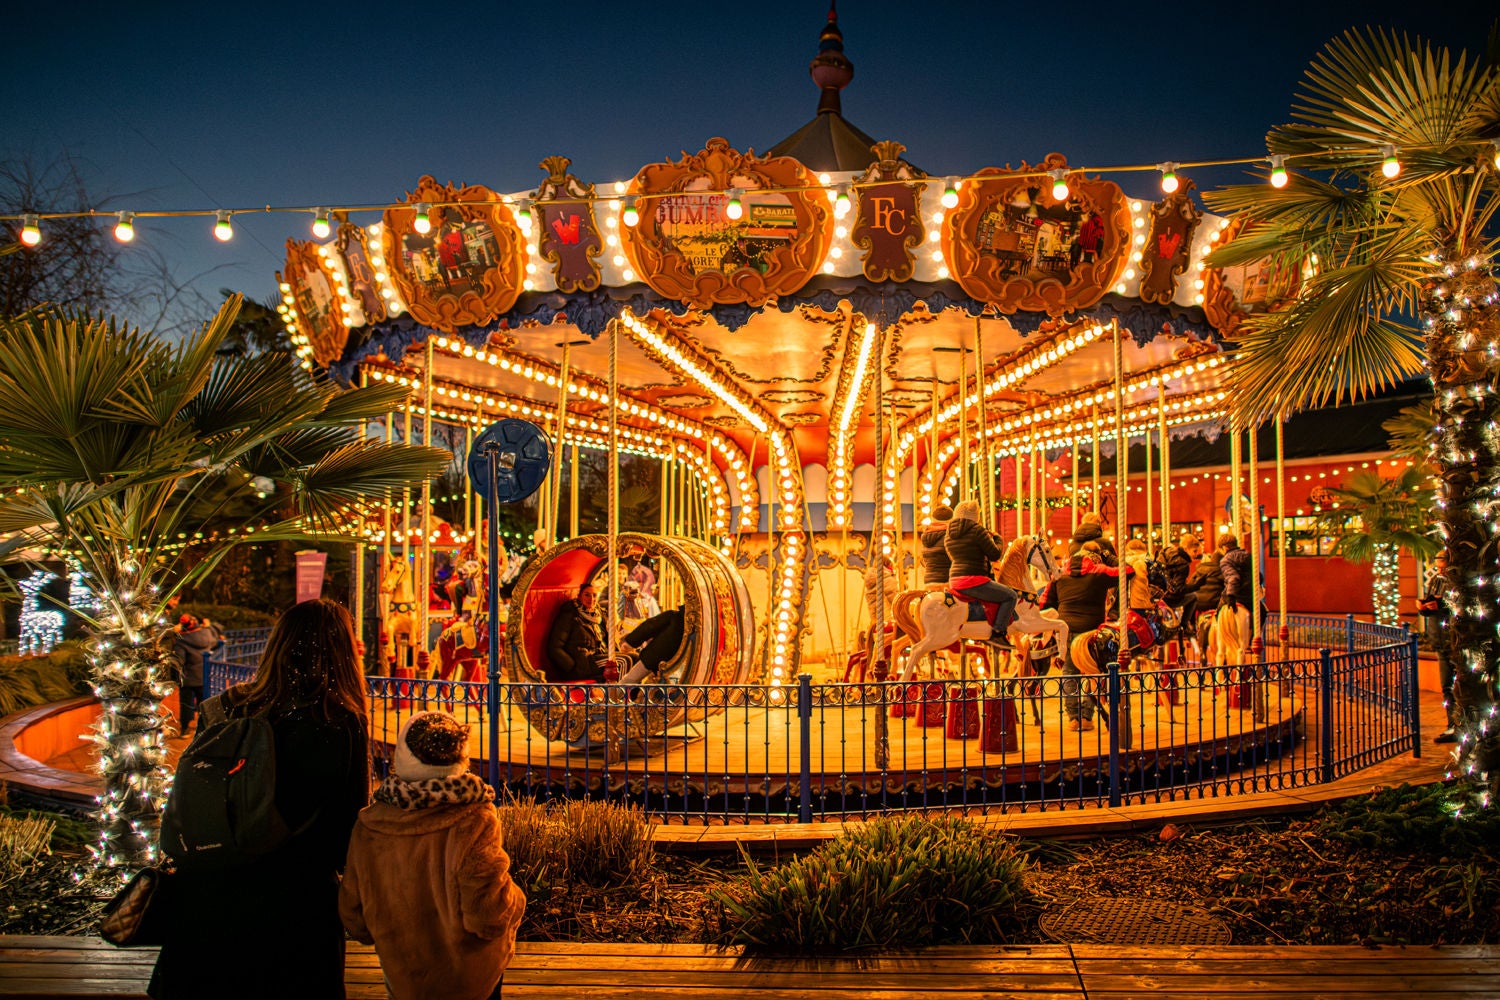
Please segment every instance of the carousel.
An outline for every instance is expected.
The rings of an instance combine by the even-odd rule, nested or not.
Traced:
[[[1226,510],[1180,509],[1170,488],[1173,441],[1222,431],[1221,340],[1247,312],[1273,307],[1292,280],[1268,267],[1205,268],[1203,256],[1235,233],[1229,223],[1196,207],[1192,181],[1168,164],[1152,197],[1131,196],[1112,180],[1071,169],[1065,156],[974,169],[962,177],[928,176],[899,141],[869,137],[841,115],[840,93],[854,75],[831,17],[810,70],[819,95],[815,118],[762,154],[717,139],[613,182],[579,180],[564,155],[543,157],[536,186],[511,193],[424,177],[374,223],[341,217],[327,242],[288,241],[281,312],[302,357],[353,384],[394,383],[410,392],[383,430],[392,439],[446,444],[461,461],[484,428],[505,417],[529,421],[549,446],[542,486],[508,515],[531,532],[487,552],[484,506],[467,485],[458,517],[438,527],[428,497],[404,497],[368,517],[359,603],[378,591],[378,619],[359,626],[381,651],[373,673],[448,681],[502,680],[515,694],[496,726],[502,757],[523,742],[529,759],[558,759],[622,731],[682,734],[660,751],[680,754],[728,698],[697,702],[682,691],[720,686],[757,705],[774,706],[808,676],[819,685],[902,680],[915,686],[1023,677],[1067,643],[1079,665],[1229,663],[1264,640],[1202,648],[1165,605],[1078,637],[1040,603],[1045,587],[1067,567],[1069,539],[1087,517],[1122,547],[1133,533],[1154,553],[1184,532],[1241,536],[1262,574],[1265,553],[1256,435],[1234,434],[1235,478],[1246,494]],[[621,599],[644,595],[678,618],[679,637],[637,689],[579,696],[584,681],[554,672],[547,647],[558,620],[588,586],[597,594],[604,659],[621,667],[599,690],[631,668]],[[981,607],[923,579],[922,538],[939,509],[968,501],[1002,548],[992,570],[1019,598],[1000,646]],[[1300,710],[1289,689],[1272,689],[1280,712],[1214,713],[1214,738],[1289,739]],[[1189,748],[1207,738],[1179,702],[1143,698],[1158,748]],[[1011,711],[986,753],[1030,752],[1033,764],[1067,758],[1058,733],[1031,732]],[[882,762],[901,756],[925,710],[881,699]],[[603,523],[580,531],[580,468],[604,455]],[[620,470],[627,461],[656,468],[654,485],[625,497]],[[446,603],[433,586],[440,551],[451,568]],[[489,620],[486,597],[502,587],[501,621]],[[974,739],[967,723],[949,727],[945,739]],[[1261,626],[1244,612],[1230,627],[1252,633]],[[499,631],[499,663],[485,655],[491,630]],[[1127,484],[1131,447],[1146,464]],[[725,737],[716,754],[745,753]],[[864,695],[842,710],[866,711]]]

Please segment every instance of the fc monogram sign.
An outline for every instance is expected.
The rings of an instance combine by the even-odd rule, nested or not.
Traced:
[[[914,249],[921,245],[925,236],[920,209],[920,186],[898,181],[915,179],[919,174],[899,157],[905,149],[898,143],[882,142],[872,147],[878,159],[858,182],[858,217],[851,234],[852,243],[864,250],[863,271],[867,279],[874,281],[904,281],[911,278],[915,264]]]

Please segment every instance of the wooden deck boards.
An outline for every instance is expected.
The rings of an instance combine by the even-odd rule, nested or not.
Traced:
[[[1461,1000],[1500,997],[1500,947],[1473,946],[1423,947],[1118,946],[1100,945],[943,946],[909,953],[850,956],[766,957],[693,945],[584,944],[568,942],[521,942],[505,980],[504,996],[516,1000],[663,998],[898,1000],[938,997],[948,1000],[1004,996],[1038,1000],[1123,1000],[1136,997],[1267,997],[1276,1000]],[[154,960],[154,949],[116,950],[95,939],[80,937],[0,937],[0,995],[11,997],[142,997]],[[367,946],[350,945],[346,981],[351,998],[384,998],[377,955]],[[288,970],[288,995],[295,995],[295,970]]]

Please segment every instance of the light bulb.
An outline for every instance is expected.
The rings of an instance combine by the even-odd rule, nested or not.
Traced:
[[[836,191],[834,205],[834,213],[836,218],[841,219],[845,217],[850,209],[850,200],[849,196],[848,185],[841,183],[836,187]]]
[[[958,200],[957,188],[958,183],[956,178],[949,177],[945,181],[944,191],[940,199],[940,204],[945,208],[951,209],[957,206]]]
[[[131,242],[135,236],[133,226],[134,212],[122,211],[117,213],[117,223],[114,229],[114,236],[119,242],[126,243]]]
[[[627,227],[633,227],[637,225],[639,221],[639,213],[636,204],[636,196],[632,195],[628,195],[625,199],[624,209],[621,216],[622,220]]]
[[[1070,192],[1066,179],[1066,169],[1058,168],[1048,172],[1053,180],[1052,195],[1055,201],[1066,202]]]
[[[518,200],[518,208],[517,217],[520,228],[524,231],[529,233],[532,227],[533,218],[530,198],[523,197]]]
[[[1395,145],[1385,143],[1380,150],[1383,158],[1382,173],[1388,179],[1393,179],[1398,176],[1401,170],[1401,165],[1397,158]]]
[[[319,207],[314,210],[314,220],[312,224],[312,232],[315,237],[321,239],[326,237],[330,234],[329,213],[326,208]]]
[[[219,210],[216,214],[216,221],[214,229],[214,236],[221,242],[227,242],[233,238],[233,232],[231,214],[228,210]]]
[[[1500,170],[1500,139],[1493,139],[1492,143],[1494,147],[1494,162],[1497,170]]]
[[[1271,167],[1270,182],[1273,188],[1281,189],[1287,185],[1289,179],[1285,166],[1285,155],[1271,155],[1270,159]]]
[[[1180,186],[1176,173],[1176,163],[1168,162],[1159,166],[1162,173],[1161,186],[1163,192],[1170,194],[1176,192]]]
[[[419,203],[417,206],[415,219],[413,225],[414,230],[420,234],[427,234],[431,230],[430,213],[430,205],[427,203]]]
[[[22,215],[22,226],[20,234],[20,239],[23,244],[34,247],[40,243],[41,237],[38,221],[38,216],[34,214]]]
[[[731,188],[727,191],[728,199],[725,211],[725,216],[731,220],[739,220],[743,215],[743,208],[740,191],[736,188]]]

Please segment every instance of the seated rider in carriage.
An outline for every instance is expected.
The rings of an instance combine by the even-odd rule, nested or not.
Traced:
[[[982,603],[992,630],[991,642],[1002,649],[1011,649],[1005,632],[1014,618],[1013,610],[1017,599],[1015,591],[994,581],[991,575],[991,565],[1003,556],[1002,540],[980,522],[980,506],[977,501],[967,500],[958,504],[949,523],[944,542],[945,551],[951,562],[948,586],[949,592],[964,599]]]
[[[613,682],[619,679],[619,663],[608,658],[597,600],[597,591],[592,583],[584,583],[579,589],[577,598],[563,605],[553,622],[547,638],[545,676],[549,682]]]

